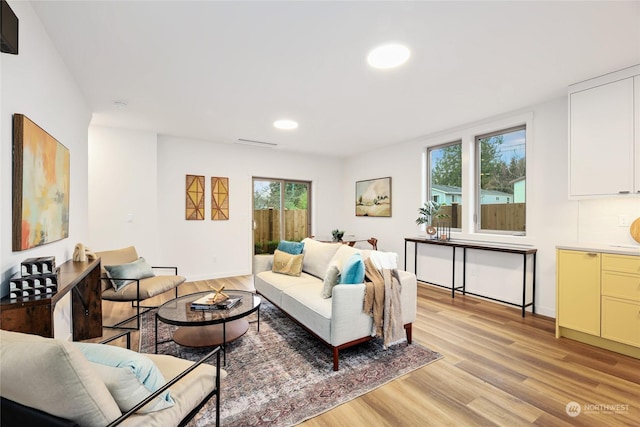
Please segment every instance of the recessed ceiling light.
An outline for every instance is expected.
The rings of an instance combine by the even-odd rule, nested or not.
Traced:
[[[283,120],[278,120],[273,123],[274,127],[278,129],[285,130],[292,130],[297,128],[299,124],[295,121],[287,119],[281,119]]]
[[[410,56],[410,50],[404,45],[396,43],[387,43],[379,46],[370,51],[367,57],[367,61],[371,67],[382,69],[388,69],[398,67],[407,61]]]

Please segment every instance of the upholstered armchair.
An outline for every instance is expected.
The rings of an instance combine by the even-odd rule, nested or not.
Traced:
[[[131,302],[132,306],[136,308],[136,314],[113,325],[104,325],[108,328],[133,329],[139,330],[140,324],[140,315],[145,312],[140,309],[150,310],[155,306],[141,306],[141,302],[148,299],[173,289],[177,298],[177,287],[185,281],[184,277],[178,275],[177,267],[158,267],[148,265],[144,258],[140,258],[134,246],[130,246],[122,249],[96,252],[101,261],[101,275],[102,299],[114,302]],[[122,326],[136,318],[136,327],[128,327]],[[156,274],[156,272],[163,272],[166,274]]]
[[[227,375],[220,364],[220,347],[215,348],[195,363],[178,357],[156,354],[141,354],[125,348],[102,344],[72,342],[8,331],[0,330],[0,380],[2,384],[0,391],[0,423],[3,427],[36,425],[41,426],[89,427],[136,426],[184,426],[214,397],[216,426],[220,424],[220,383]]]

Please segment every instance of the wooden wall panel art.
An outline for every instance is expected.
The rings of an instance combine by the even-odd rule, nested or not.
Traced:
[[[211,220],[229,220],[229,178],[225,177],[211,177]]]
[[[205,177],[196,175],[186,175],[186,220],[204,220],[205,208],[204,204],[205,202]]]

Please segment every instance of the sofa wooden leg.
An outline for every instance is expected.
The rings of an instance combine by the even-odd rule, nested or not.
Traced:
[[[338,371],[339,369],[339,351],[337,347],[333,347],[333,369],[334,371]]]
[[[407,339],[407,343],[410,344],[412,343],[412,323],[411,323],[404,325]]]

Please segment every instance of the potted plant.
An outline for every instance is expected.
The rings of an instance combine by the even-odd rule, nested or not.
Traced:
[[[424,204],[424,206],[418,209],[419,213],[419,217],[415,221],[417,225],[427,224],[428,226],[432,225],[432,217],[441,218],[443,214],[438,214],[442,205],[434,200],[430,200]]]
[[[345,232],[344,230],[335,229],[330,233],[332,233],[333,241],[341,241],[343,237]]]

